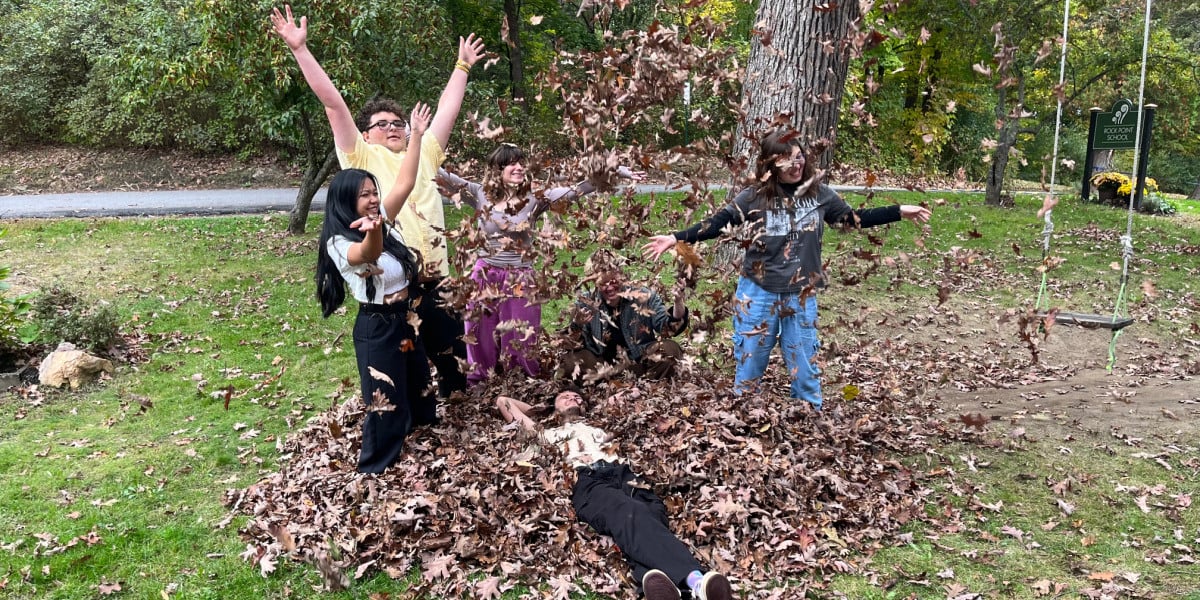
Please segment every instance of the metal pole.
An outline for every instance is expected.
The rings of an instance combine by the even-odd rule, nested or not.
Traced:
[[[1092,107],[1090,110],[1088,135],[1085,155],[1084,176],[1081,191],[1081,200],[1088,201],[1090,194],[1090,180],[1092,176],[1092,170],[1094,163],[1094,152],[1093,147],[1096,134],[1096,125],[1098,116],[1102,109],[1098,107]]]

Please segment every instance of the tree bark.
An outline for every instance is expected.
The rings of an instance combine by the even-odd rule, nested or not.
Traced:
[[[1200,182],[1198,182],[1196,187],[1190,195],[1189,198],[1191,200],[1200,200]]]
[[[815,0],[760,0],[756,20],[762,28],[753,39],[743,89],[742,101],[745,117],[739,125],[734,146],[736,156],[746,156],[753,152],[762,134],[776,124],[776,117],[799,130],[805,143],[825,138],[833,142],[851,53],[861,50],[868,36],[856,31],[851,34],[851,26],[861,20],[860,3],[855,1],[820,4]],[[829,166],[832,158],[832,146],[821,156],[821,167]]]
[[[307,218],[311,205],[312,198],[332,172],[337,163],[336,153],[331,142],[319,148],[312,126],[312,115],[305,105],[300,105],[300,128],[303,135],[305,153],[307,166],[294,204],[289,216],[288,229],[289,234],[299,235],[305,232]]]
[[[306,171],[300,187],[293,207],[289,214],[288,233],[292,235],[299,235],[305,233],[307,218],[310,210],[313,197],[333,172],[337,170],[338,162],[335,150],[330,149],[322,163],[318,164],[310,164]]]
[[[512,99],[520,104],[524,109],[528,109],[523,82],[524,77],[523,66],[523,54],[520,39],[521,24],[519,3],[515,0],[504,0],[503,5],[508,32],[507,47],[509,62],[510,87]]]

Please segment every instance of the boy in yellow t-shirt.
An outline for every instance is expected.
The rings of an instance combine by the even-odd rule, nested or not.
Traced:
[[[459,365],[459,359],[466,359],[462,319],[441,302],[435,290],[449,273],[446,244],[441,234],[445,227],[442,202],[433,180],[445,157],[444,150],[461,106],[470,70],[483,53],[483,43],[473,35],[459,39],[458,60],[440,97],[433,119],[423,140],[416,184],[407,202],[397,215],[384,215],[395,219],[406,245],[418,252],[423,263],[419,284],[413,289],[424,299],[414,304],[420,320],[419,337],[437,370],[438,394],[443,397],[466,388],[466,381]],[[285,4],[285,13],[274,8],[271,18],[275,31],[289,47],[308,85],[324,106],[333,134],[339,162],[343,168],[355,167],[370,171],[380,182],[380,195],[385,196],[399,169],[407,142],[407,124],[401,116],[404,112],[397,103],[384,99],[371,100],[360,110],[357,120],[351,113],[344,99],[307,47],[307,18],[303,17],[296,21],[289,6]]]

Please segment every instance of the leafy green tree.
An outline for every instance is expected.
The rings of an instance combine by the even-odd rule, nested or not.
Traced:
[[[287,228],[293,233],[303,233],[312,197],[337,166],[330,130],[320,103],[309,90],[284,43],[271,33],[268,16],[275,4],[261,0],[194,0],[186,9],[187,18],[200,33],[200,42],[186,55],[179,84],[194,92],[228,85],[234,111],[255,117],[257,127],[273,142],[293,150],[303,158],[304,176]],[[408,105],[416,101],[435,102],[453,64],[456,47],[443,10],[436,4],[412,0],[370,4],[317,0],[293,6],[295,12],[308,18],[310,48],[353,110],[374,96],[388,96]]]
[[[34,0],[21,5],[5,4],[0,27],[0,141],[11,143],[68,143],[95,146],[183,146],[202,151],[228,151],[254,146],[262,140],[243,113],[233,110],[226,85],[193,91],[173,84],[180,76],[183,57],[199,42],[199,35],[179,10],[188,0],[76,0],[69,2]]]
[[[61,117],[79,89],[87,83],[90,67],[89,56],[79,42],[88,35],[89,28],[103,15],[102,3],[86,0],[59,2],[44,0],[32,0],[24,3],[2,3],[0,10],[0,133],[0,142],[17,143],[59,140],[68,133],[67,122]]]
[[[987,181],[986,202],[999,205],[1011,161],[1015,159],[1025,170],[1041,168],[1045,177],[1051,148],[1058,99],[1064,102],[1062,159],[1070,155],[1063,150],[1081,153],[1087,123],[1086,110],[1098,93],[1109,92],[1140,60],[1140,37],[1126,20],[1140,2],[1074,2],[1072,8],[1066,82],[1060,90],[1057,82],[1063,3],[1059,0],[1027,2],[997,0],[963,3],[940,0],[912,0],[884,17],[891,30],[902,33],[868,54],[850,101],[854,123],[882,124],[872,140],[887,148],[903,147],[910,163],[932,165],[939,155],[942,165],[980,176]],[[1047,159],[1039,163],[1027,160],[1030,155]],[[1082,155],[1074,155],[1082,165]]]

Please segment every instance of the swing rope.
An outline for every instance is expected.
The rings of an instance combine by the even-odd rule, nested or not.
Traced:
[[[1054,198],[1057,192],[1055,187],[1059,148],[1063,106],[1063,94],[1065,78],[1065,69],[1068,43],[1068,29],[1070,9],[1070,0],[1064,0],[1064,6],[1062,36],[1062,45],[1060,55],[1060,73],[1057,90],[1057,104],[1049,192],[1049,197]],[[1048,274],[1050,269],[1048,263],[1051,239],[1054,228],[1052,209],[1045,212],[1044,217],[1042,264],[1042,276],[1037,300],[1035,304],[1035,310],[1047,310],[1049,301],[1047,290]]]
[[[1117,326],[1123,315],[1128,314],[1127,293],[1129,277],[1129,265],[1134,256],[1132,232],[1134,205],[1138,190],[1131,190],[1130,200],[1127,210],[1126,233],[1121,237],[1122,271],[1119,290],[1110,323],[1112,331],[1106,369],[1111,373],[1116,361],[1116,344],[1124,325]],[[1049,192],[1047,198],[1049,206],[1054,207],[1056,192],[1055,188],[1063,106],[1062,91],[1064,84],[1070,8],[1070,0],[1064,0],[1062,47],[1060,55],[1060,74],[1058,86],[1058,96]],[[1034,310],[1049,311],[1048,285],[1050,246],[1054,226],[1051,208],[1044,211],[1044,227],[1042,233],[1042,275]],[[1141,67],[1139,85],[1138,106],[1143,107],[1152,0],[1146,0]],[[1134,160],[1131,179],[1136,186],[1141,151],[1142,131],[1144,114],[1140,110],[1135,133]],[[1079,315],[1070,315],[1077,323]]]
[[[1144,23],[1143,44],[1139,86],[1139,113],[1136,126],[1134,142],[1134,160],[1130,179],[1132,185],[1127,212],[1127,226],[1125,235],[1121,237],[1123,263],[1120,288],[1113,312],[1113,319],[1116,320],[1120,315],[1128,314],[1128,310],[1126,294],[1129,276],[1129,265],[1134,255],[1132,240],[1132,230],[1135,201],[1140,195],[1142,182],[1138,180],[1144,113],[1141,109],[1144,105],[1144,95],[1152,0],[1146,0]],[[1116,361],[1115,349],[1121,330],[1114,328],[1109,347],[1109,358],[1106,369],[1111,373]]]

